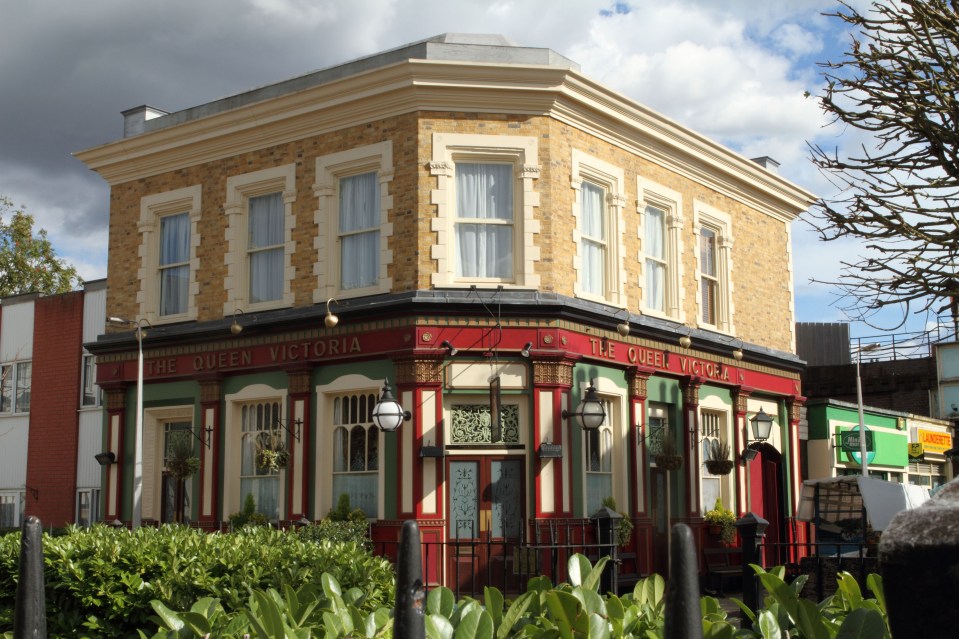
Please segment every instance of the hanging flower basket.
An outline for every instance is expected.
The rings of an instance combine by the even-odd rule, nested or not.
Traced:
[[[262,432],[258,438],[255,454],[255,462],[258,469],[276,473],[281,469],[287,467],[289,460],[289,454],[284,441],[281,435],[275,432],[268,434]]]
[[[726,475],[730,473],[734,466],[734,462],[729,459],[707,459],[705,464],[709,472],[715,475]]]
[[[288,465],[289,455],[287,451],[283,450],[276,450],[268,448],[262,448],[256,452],[256,461],[257,467],[261,470],[268,470],[272,472],[277,472]]]
[[[655,456],[654,460],[658,468],[666,470],[675,470],[681,467],[683,459],[680,455],[673,455],[661,454]]]

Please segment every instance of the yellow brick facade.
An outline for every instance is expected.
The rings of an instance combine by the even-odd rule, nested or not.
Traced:
[[[541,198],[536,213],[543,229],[534,240],[542,254],[537,266],[541,291],[574,297],[574,220],[570,214],[574,192],[570,183],[572,150],[577,149],[625,170],[626,203],[622,236],[627,274],[625,295],[631,312],[638,313],[642,278],[637,256],[641,249],[640,217],[637,212],[637,175],[682,194],[683,207],[682,302],[687,324],[695,326],[698,311],[693,203],[700,200],[730,215],[733,221],[732,274],[735,338],[788,352],[792,345],[787,224],[573,126],[545,117],[508,116],[488,117],[463,113],[417,113],[386,119],[114,186],[112,190],[109,292],[111,313],[136,317],[141,239],[135,231],[142,197],[197,184],[202,185],[202,219],[200,223],[198,321],[221,319],[226,298],[225,286],[226,218],[223,212],[228,177],[295,162],[296,183],[293,277],[294,306],[313,305],[316,225],[313,220],[317,204],[313,191],[316,157],[390,139],[394,148],[394,177],[391,183],[393,235],[391,239],[393,262],[388,269],[395,293],[428,288],[437,263],[429,254],[438,237],[429,227],[437,208],[429,201],[437,180],[429,172],[432,132],[533,136],[539,141],[540,173],[534,185]]]

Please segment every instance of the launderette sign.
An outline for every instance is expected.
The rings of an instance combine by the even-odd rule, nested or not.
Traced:
[[[922,444],[924,452],[929,453],[943,453],[952,447],[952,439],[950,433],[917,428],[918,443]]]

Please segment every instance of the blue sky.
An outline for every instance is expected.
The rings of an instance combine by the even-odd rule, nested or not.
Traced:
[[[817,194],[829,196],[829,184],[808,161],[807,140],[838,147],[858,142],[849,131],[829,127],[814,98],[822,86],[816,62],[840,57],[849,37],[839,21],[821,15],[838,7],[835,2],[814,0],[636,0],[615,2],[586,0],[216,0],[146,3],[115,0],[87,0],[82,3],[0,0],[0,87],[0,193],[25,206],[48,231],[59,253],[90,279],[106,276],[108,189],[105,183],[70,154],[122,137],[121,111],[145,103],[171,112],[444,32],[500,33],[522,45],[548,47],[580,63],[583,73],[748,157],[771,156],[781,163],[780,174]],[[798,321],[845,321],[831,289],[808,280],[837,278],[839,260],[859,250],[854,242],[822,243],[801,220],[794,225],[795,283]],[[875,330],[854,324],[853,335],[875,334]],[[928,318],[913,317],[907,328],[920,329]],[[899,318],[894,312],[882,321],[893,326]],[[865,11],[866,1],[852,3]]]

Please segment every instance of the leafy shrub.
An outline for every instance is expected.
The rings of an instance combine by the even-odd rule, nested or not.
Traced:
[[[392,601],[394,576],[391,564],[354,543],[312,542],[290,533],[263,527],[247,527],[231,534],[209,534],[179,526],[139,529],[133,532],[99,525],[87,529],[73,528],[68,535],[56,538],[43,536],[48,628],[49,637],[136,637],[136,629],[150,627],[151,601],[155,599],[171,609],[186,610],[204,596],[217,599],[224,610],[231,613],[246,606],[251,591],[317,584],[325,572],[346,588],[361,587],[366,596],[356,605],[367,614]],[[8,535],[0,540],[0,633],[12,629],[20,535]]]
[[[229,520],[233,529],[239,529],[248,526],[269,526],[269,521],[265,515],[256,511],[256,505],[255,500],[252,494],[248,492],[242,510],[229,516]]]
[[[364,612],[361,605],[365,597],[362,589],[354,587],[343,591],[337,581],[327,573],[321,577],[321,588],[314,584],[307,584],[295,590],[287,585],[281,593],[274,589],[256,590],[250,594],[248,607],[231,614],[225,610],[217,599],[203,597],[187,612],[175,612],[156,600],[151,603],[157,614],[157,624],[161,627],[152,639],[173,639],[190,636],[207,637],[213,634],[219,638],[264,637],[376,637],[386,635],[392,627],[389,610],[383,607],[371,612]],[[142,637],[149,636],[141,632]]]
[[[346,493],[339,495],[336,507],[329,511],[327,517],[317,524],[303,527],[298,530],[302,538],[317,541],[340,542],[357,542],[365,545],[369,540],[369,522],[361,508],[351,509],[349,497]]]

